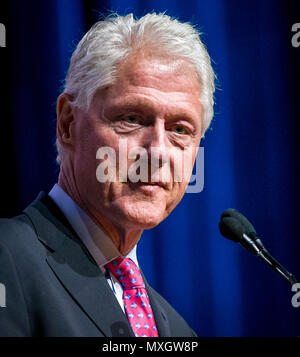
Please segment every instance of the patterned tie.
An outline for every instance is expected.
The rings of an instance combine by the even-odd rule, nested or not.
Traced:
[[[158,337],[158,333],[150,304],[148,295],[146,291],[144,282],[139,269],[131,259],[118,257],[116,259],[106,265],[114,276],[119,280],[123,288],[123,297],[125,309],[130,325],[136,337]]]

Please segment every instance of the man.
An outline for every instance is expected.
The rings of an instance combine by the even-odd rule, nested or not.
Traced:
[[[136,21],[132,15],[111,17],[95,24],[79,43],[72,56],[64,91],[57,100],[57,144],[60,169],[58,182],[48,194],[42,192],[34,202],[15,218],[2,220],[0,231],[0,281],[6,288],[6,306],[0,309],[0,336],[196,336],[179,314],[156,292],[150,287],[139,269],[136,254],[136,246],[144,229],[155,227],[168,216],[182,198],[189,182],[185,175],[180,181],[174,177],[183,173],[182,158],[184,152],[190,152],[193,165],[201,139],[211,120],[213,113],[214,76],[208,55],[195,30],[188,24],[181,23],[165,15],[149,14]],[[169,180],[162,179],[165,166],[170,168]],[[143,179],[135,180],[132,173],[143,175]],[[103,155],[102,148],[115,155]],[[186,165],[190,176],[192,167]],[[124,146],[129,154],[124,156]]]

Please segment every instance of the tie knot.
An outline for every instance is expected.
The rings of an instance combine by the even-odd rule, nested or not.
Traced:
[[[141,288],[145,287],[145,285],[139,269],[135,263],[129,258],[124,258],[118,257],[106,265],[114,276],[117,278],[125,290]]]

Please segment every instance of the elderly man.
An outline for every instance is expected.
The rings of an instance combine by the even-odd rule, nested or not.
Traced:
[[[57,100],[57,144],[60,169],[58,182],[48,194],[42,192],[34,202],[17,217],[1,220],[0,237],[0,282],[5,286],[6,304],[0,311],[0,336],[184,336],[196,336],[192,330],[178,313],[154,290],[149,286],[138,265],[135,249],[144,229],[153,228],[164,220],[181,200],[188,185],[188,179],[175,180],[177,162],[182,162],[183,152],[190,150],[192,165],[195,160],[197,149],[213,115],[214,75],[208,55],[194,28],[164,15],[149,14],[136,21],[132,15],[110,17],[95,24],[81,40],[72,56],[64,91]],[[130,180],[129,169],[142,157],[146,164],[138,169],[149,169],[140,180]],[[160,177],[164,166],[170,166],[171,175],[167,181]],[[107,147],[115,160],[98,151]],[[153,151],[159,165],[152,169]],[[124,146],[129,154],[124,155]],[[112,169],[113,175],[107,174]]]

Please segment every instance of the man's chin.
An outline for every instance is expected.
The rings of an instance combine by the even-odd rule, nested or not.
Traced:
[[[165,218],[165,216],[161,214],[160,215],[156,214],[152,215],[145,213],[146,214],[132,215],[127,216],[132,225],[140,228],[141,229],[151,229],[155,227],[161,223]]]
[[[158,205],[155,205],[148,202],[135,202],[133,205],[129,204],[122,207],[122,211],[123,219],[128,222],[128,224],[137,228],[142,229],[149,229],[153,228],[163,221],[167,217],[165,209],[162,204]]]

